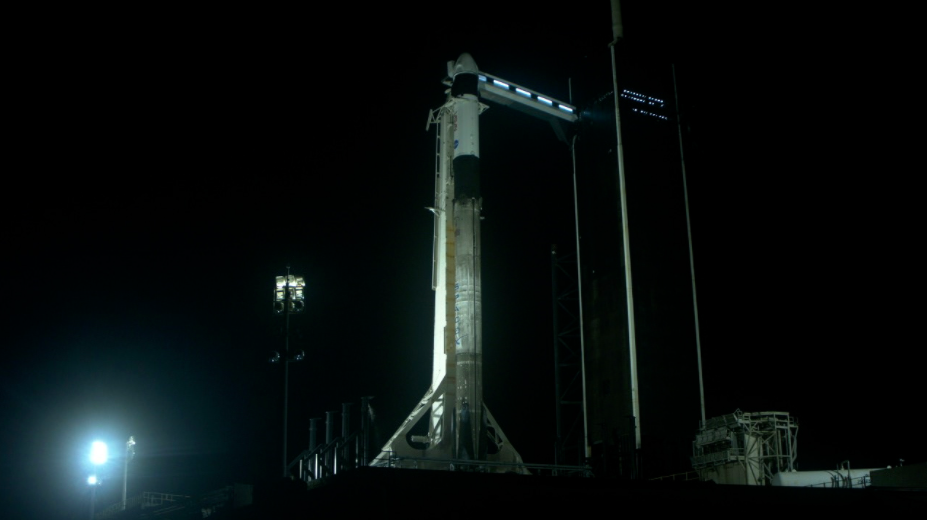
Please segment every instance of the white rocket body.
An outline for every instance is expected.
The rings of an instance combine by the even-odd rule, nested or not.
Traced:
[[[464,53],[457,61],[454,72],[452,90],[455,130],[453,168],[454,181],[453,218],[455,234],[455,328],[457,459],[479,459],[485,450],[480,445],[484,435],[482,403],[482,318],[480,264],[480,214],[481,200],[479,190],[479,124],[478,71],[472,58]]]
[[[392,458],[391,465],[404,467],[402,457],[417,458],[409,467],[447,469],[446,461],[483,460],[513,463],[515,467],[494,467],[494,471],[524,471],[520,455],[512,447],[483,403],[482,390],[482,317],[480,267],[480,225],[481,197],[479,189],[479,114],[487,107],[479,102],[479,72],[472,57],[465,53],[447,67],[452,84],[446,104],[429,116],[429,122],[438,124],[435,207],[431,208],[435,216],[433,282],[436,300],[435,309],[432,384],[427,393],[385,446],[373,465],[383,465]],[[430,412],[428,436],[411,435],[412,428]],[[431,463],[419,460],[424,456],[435,461]],[[426,447],[411,446],[409,442]]]

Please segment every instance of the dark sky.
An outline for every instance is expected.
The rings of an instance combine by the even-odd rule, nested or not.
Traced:
[[[281,344],[280,321],[271,314],[271,283],[289,265],[308,282],[308,312],[294,325],[308,361],[291,367],[291,447],[303,447],[309,419],[371,394],[385,440],[429,386],[433,294],[430,282],[433,187],[434,135],[424,131],[427,112],[443,104],[445,62],[469,51],[483,70],[565,100],[578,63],[607,49],[610,36],[609,8],[551,11],[437,8],[414,16],[394,7],[323,12],[212,12],[38,13],[24,25],[33,28],[17,47],[11,135],[3,194],[2,327],[0,331],[4,504],[35,517],[79,518],[89,505],[86,456],[93,439],[117,446],[134,434],[139,455],[130,467],[130,494],[146,490],[189,494],[275,475],[279,465],[282,371],[265,360]],[[927,459],[914,419],[923,399],[917,308],[923,282],[915,273],[915,247],[924,240],[912,198],[920,163],[909,161],[914,122],[893,114],[914,109],[893,95],[906,70],[904,34],[885,40],[884,15],[874,17],[880,36],[838,13],[682,12],[625,2],[626,39],[657,59],[676,61],[692,149],[689,176],[709,415],[783,408],[799,418],[802,469],[824,469],[849,458],[856,468]],[[494,106],[480,118],[487,138],[482,142],[486,402],[526,461],[552,462],[552,393],[549,248],[571,224],[563,184],[569,175],[569,153],[544,124]],[[121,479],[117,460],[98,495],[100,506],[117,501]],[[641,224],[632,223],[632,241],[660,241]]]

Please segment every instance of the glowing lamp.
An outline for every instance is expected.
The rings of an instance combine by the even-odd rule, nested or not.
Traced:
[[[95,465],[100,465],[105,464],[108,458],[108,450],[107,446],[104,442],[100,441],[94,441],[91,447],[90,457],[90,461]]]

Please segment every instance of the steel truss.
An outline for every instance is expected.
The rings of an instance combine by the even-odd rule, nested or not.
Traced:
[[[709,419],[703,424],[693,443],[692,467],[700,474],[702,480],[711,480],[727,484],[770,485],[774,474],[781,472],[793,471],[797,455],[798,422],[786,412],[759,412],[745,413],[738,409],[734,413]]]

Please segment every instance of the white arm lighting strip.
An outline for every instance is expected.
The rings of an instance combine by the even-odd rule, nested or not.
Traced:
[[[665,101],[661,99],[625,89],[621,92],[621,97],[640,104],[646,105],[652,109],[660,109],[665,108]],[[633,112],[657,118],[663,120],[670,121],[667,116],[648,110],[631,107]]]
[[[575,107],[551,97],[542,95],[529,89],[505,80],[499,79],[482,72],[478,74],[480,95],[488,100],[515,108],[545,120],[558,119],[573,123],[578,119]]]
[[[641,110],[636,108],[632,108],[631,110],[636,113],[640,113],[641,114],[646,115],[657,118],[663,120],[669,121],[669,118],[666,116],[644,110]]]
[[[622,91],[621,97],[627,98],[640,103],[645,104],[659,108],[663,108],[665,106],[665,102],[661,99],[638,93],[626,89]]]

